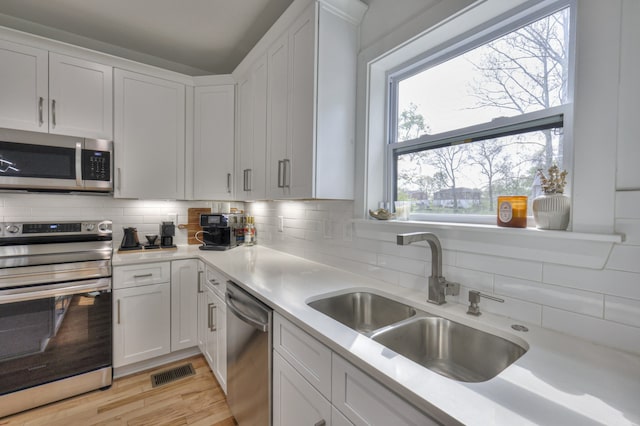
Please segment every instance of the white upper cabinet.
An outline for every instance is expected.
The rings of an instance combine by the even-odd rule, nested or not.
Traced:
[[[48,132],[48,51],[34,48],[23,45],[0,40],[0,127],[31,131]]]
[[[234,148],[235,126],[234,118],[235,104],[235,88],[233,84],[195,87],[193,166],[193,199],[222,200],[228,200],[233,199],[234,162]]]
[[[236,140],[236,198],[240,200],[258,200],[266,198],[266,163],[267,95],[267,66],[266,53],[259,57],[246,74],[238,77],[237,102],[237,124],[238,132]]]
[[[79,59],[16,43],[0,40],[0,92],[2,96],[0,103],[0,127],[72,136],[101,139],[112,139],[112,68],[101,64]]]
[[[99,139],[112,139],[112,128],[113,124],[112,115],[113,100],[112,81],[112,68],[107,66],[50,52],[49,59],[49,96],[50,100],[49,115],[49,129],[50,133]]]
[[[122,198],[169,199],[183,199],[185,190],[184,186],[185,132],[185,86],[180,83],[123,70],[116,69],[114,75],[114,123],[115,183],[114,196]]]
[[[358,0],[341,2],[346,11],[338,11],[336,5],[327,8],[323,1],[313,2],[267,50],[268,60],[267,156],[268,198],[314,198],[353,199],[356,77],[358,38],[358,23],[367,7]],[[347,15],[346,10],[355,11],[355,16]]]

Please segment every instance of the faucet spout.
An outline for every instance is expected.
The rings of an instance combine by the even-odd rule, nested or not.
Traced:
[[[428,232],[414,232],[414,233],[397,234],[397,245],[407,245],[416,242],[425,241],[429,244],[431,251],[431,257],[432,271],[428,281],[428,302],[439,304],[447,303],[445,299],[446,294],[455,295],[459,294],[459,284],[447,281],[442,275],[442,249],[441,244],[438,238],[435,234]]]

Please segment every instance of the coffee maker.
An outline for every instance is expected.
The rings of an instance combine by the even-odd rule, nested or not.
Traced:
[[[175,235],[175,226],[173,222],[169,221],[170,222],[163,222],[160,226],[160,248],[174,248],[177,246],[173,242],[173,238]]]
[[[241,219],[238,215],[230,214],[202,214],[200,217],[200,225],[203,229],[202,234],[202,244],[199,248],[202,250],[227,250],[236,247],[238,244],[236,232],[239,227],[243,226]]]

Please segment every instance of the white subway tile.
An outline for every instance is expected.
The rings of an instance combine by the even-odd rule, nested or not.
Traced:
[[[603,318],[604,296],[601,294],[577,290],[558,286],[543,284],[538,282],[523,280],[515,278],[496,275],[494,286],[496,294],[509,296],[515,298],[542,305],[550,306],[596,317]]]
[[[605,296],[605,319],[630,325],[637,327],[640,327],[640,300],[637,300],[612,296]]]
[[[402,287],[420,291],[424,293],[424,302],[427,298],[428,294],[428,278],[425,276],[419,276],[408,273],[396,271],[393,271],[396,276],[397,280],[397,284]]]
[[[448,266],[444,268],[444,275],[449,281],[458,282],[462,286],[486,293],[494,293],[494,275],[489,273],[482,272],[456,267]],[[467,295],[462,299],[467,300]]]
[[[425,262],[394,256],[379,254],[378,253],[377,260],[378,265],[383,268],[408,273],[413,275],[426,276]]]
[[[614,322],[574,313],[545,306],[543,309],[542,323],[543,327],[575,336],[604,345],[635,353],[640,355],[640,328],[621,324]]]
[[[634,272],[640,274],[640,246],[614,245],[612,252],[606,265],[606,269],[610,269],[623,271]]]
[[[596,270],[566,266],[554,264],[544,264],[544,282],[557,285],[623,297],[627,297],[640,299],[640,274],[629,272],[611,270],[607,269],[603,270]]]
[[[456,266],[469,269],[498,274],[525,279],[537,281],[542,281],[542,263],[525,261],[463,252],[458,252],[457,257]]]
[[[615,214],[616,218],[640,219],[640,191],[616,191],[616,209]]]
[[[310,260],[329,265],[352,273],[361,275],[386,282],[390,284],[397,284],[398,271],[387,270],[378,266],[372,265],[322,253],[316,253],[312,252]]]
[[[623,234],[625,238],[623,244],[626,245],[640,245],[640,220],[632,219],[617,219],[615,225],[615,233]]]

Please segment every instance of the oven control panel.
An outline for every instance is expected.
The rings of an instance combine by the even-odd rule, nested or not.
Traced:
[[[112,232],[112,221],[104,220],[106,221],[96,221],[74,222],[69,221],[57,222],[0,223],[0,237],[7,238],[38,236],[61,235],[110,235]]]

